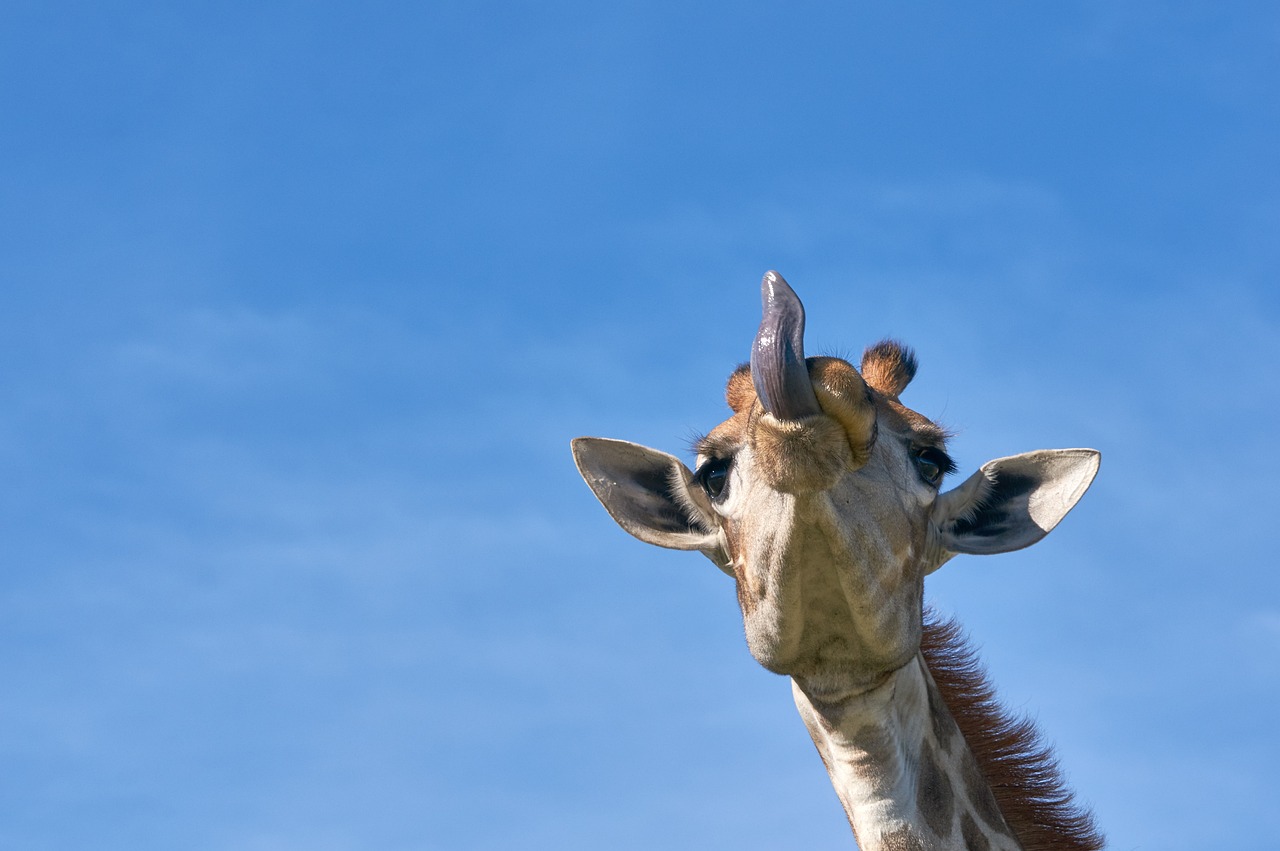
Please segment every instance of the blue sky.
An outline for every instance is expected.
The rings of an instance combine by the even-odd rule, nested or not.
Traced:
[[[1007,701],[1037,717],[1117,849],[1275,848],[1280,836],[1274,765],[1280,761],[1280,605],[1271,450],[1280,363],[1280,13],[1267,3],[858,4],[496,3],[15,3],[0,9],[0,664],[0,847],[29,849],[848,848],[846,823],[782,680],[749,659],[730,583],[700,556],[649,549],[617,530],[573,471],[567,441],[583,433],[624,438],[676,452],[723,417],[723,378],[749,354],[762,272],[780,269],[809,306],[809,349],[854,355],[885,334],[913,343],[923,366],[905,401],[954,429],[962,476],[989,458],[1045,447],[1092,446],[1104,452],[1101,477],[1076,511],[1040,546],[1014,555],[957,559],[930,580],[928,596],[968,625]]]

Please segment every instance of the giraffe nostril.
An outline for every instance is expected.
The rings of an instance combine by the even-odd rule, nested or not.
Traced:
[[[837,421],[843,428],[853,455],[853,466],[859,467],[868,462],[878,431],[877,406],[873,393],[855,368],[845,360],[829,357],[809,358],[808,365],[814,391],[823,412]]]
[[[845,474],[861,465],[855,457],[847,433],[838,420],[829,416],[814,416],[795,421],[781,420],[767,414],[757,419],[749,439],[753,452],[752,472],[757,472],[769,487],[785,493],[817,492],[829,489]]]

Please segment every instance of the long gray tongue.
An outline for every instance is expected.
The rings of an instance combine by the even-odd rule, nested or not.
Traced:
[[[763,316],[753,347],[750,361],[752,378],[760,401],[767,412],[781,420],[795,420],[821,412],[808,375],[803,348],[803,339],[805,315],[802,303],[787,282],[776,271],[768,271],[762,281]]]

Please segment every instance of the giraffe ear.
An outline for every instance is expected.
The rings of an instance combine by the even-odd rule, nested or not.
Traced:
[[[1091,449],[1067,449],[1063,450],[1043,450],[990,461],[961,485],[938,498],[933,509],[933,526],[946,553],[992,554],[1012,551],[1031,545],[1046,536],[1074,506],[1091,484],[1099,468],[1101,454]]]
[[[626,441],[599,438],[583,437],[572,441],[572,451],[579,471],[596,496],[616,522],[627,532],[645,542],[666,548],[700,551],[727,572],[727,562],[719,542],[718,525],[704,493],[692,482],[693,474],[680,460],[666,453]]]

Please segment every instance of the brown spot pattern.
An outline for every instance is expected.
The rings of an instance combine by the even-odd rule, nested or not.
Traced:
[[[933,733],[938,746],[948,752],[952,750],[960,733],[955,721],[945,703],[936,689],[929,689],[928,699]]]
[[[927,847],[920,837],[915,834],[909,827],[904,827],[882,836],[882,848],[886,851],[927,851]]]
[[[992,843],[970,815],[966,811],[961,818],[961,833],[966,851],[990,851]]]
[[[976,760],[972,758],[964,759],[962,773],[967,798],[972,805],[977,815],[992,829],[1003,830],[1004,819],[993,793]]]
[[[869,725],[859,729],[851,736],[850,741],[851,746],[867,755],[868,763],[878,765],[886,765],[894,759],[895,743],[884,727]]]
[[[938,765],[932,749],[926,748],[921,757],[917,782],[917,808],[930,828],[937,837],[944,838],[951,834],[954,805],[952,791]]]

